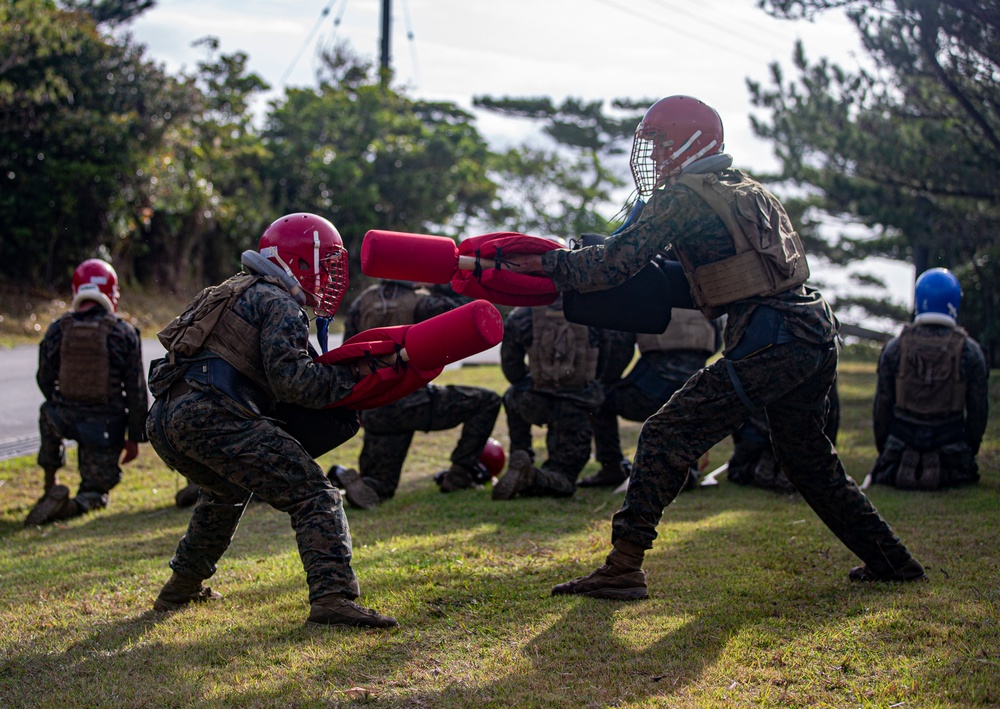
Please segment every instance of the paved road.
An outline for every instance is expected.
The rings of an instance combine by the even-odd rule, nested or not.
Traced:
[[[44,400],[35,382],[37,367],[38,349],[36,345],[25,345],[0,350],[0,426],[0,460],[32,454],[38,450],[38,410]],[[464,364],[499,364],[499,345],[493,348],[448,367],[460,366]],[[164,350],[156,339],[144,339],[142,343],[143,353],[147,372],[149,362],[163,355]],[[341,342],[341,334],[330,334],[330,347],[338,347]]]

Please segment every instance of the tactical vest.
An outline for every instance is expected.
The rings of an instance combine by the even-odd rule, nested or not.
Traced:
[[[899,336],[900,364],[896,379],[896,406],[903,411],[924,416],[933,415],[943,415],[964,412],[966,397],[966,382],[962,379],[961,360],[966,338],[966,331],[958,326],[944,337],[931,335],[919,326],[907,324]]]
[[[366,290],[359,298],[359,315],[358,330],[362,331],[374,328],[413,324],[415,320],[415,310],[418,303],[428,293],[397,283],[387,283]]]
[[[534,388],[542,390],[577,389],[585,387],[596,378],[599,348],[590,344],[590,335],[588,326],[572,323],[566,320],[561,309],[546,307],[532,307],[532,343],[528,350],[528,364]]]
[[[66,399],[81,403],[108,404],[114,392],[108,345],[108,338],[117,321],[117,316],[105,312],[102,317],[82,320],[74,317],[72,312],[65,314],[59,319],[61,334],[59,380],[59,393]]]
[[[805,283],[810,274],[802,242],[778,200],[761,185],[739,170],[732,170],[727,172],[740,178],[736,183],[720,181],[718,173],[680,175],[676,181],[697,193],[724,222],[733,238],[736,255],[722,260],[695,267],[686,251],[688,247],[675,245],[675,250],[688,278],[695,303],[710,319],[725,313],[724,306],[750,297],[773,295]]]
[[[282,287],[278,279],[242,273],[214,286],[202,290],[182,313],[157,334],[158,339],[167,351],[169,357],[191,357],[204,350],[219,356],[273,397],[273,393],[265,375],[260,347],[261,330],[233,312],[232,306],[240,295],[257,282],[264,281]]]
[[[716,328],[700,311],[676,308],[672,310],[670,323],[662,333],[654,334],[637,333],[636,341],[641,354],[686,350],[705,352],[707,358],[716,352]]]

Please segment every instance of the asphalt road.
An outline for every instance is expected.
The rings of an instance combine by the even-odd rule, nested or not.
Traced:
[[[35,381],[37,367],[38,347],[34,345],[25,345],[0,350],[0,451],[0,460],[32,454],[38,451],[38,411],[44,400]],[[499,345],[491,349],[450,366],[460,366],[464,364],[499,364]],[[143,339],[142,344],[146,372],[150,361],[163,355],[164,350],[156,339]],[[341,344],[340,334],[330,334],[329,342],[331,349]]]

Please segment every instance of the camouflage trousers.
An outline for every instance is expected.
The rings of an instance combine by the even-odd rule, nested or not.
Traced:
[[[78,459],[81,482],[75,500],[81,513],[108,506],[110,491],[121,481],[122,473],[119,462],[124,444],[127,424],[127,414],[114,412],[101,413],[45,402],[40,409],[39,421],[40,445],[37,462],[47,474],[53,474],[67,463],[64,440],[75,440],[78,445]]]
[[[364,438],[359,460],[359,471],[365,483],[377,492],[382,500],[392,498],[399,484],[403,464],[416,431],[443,431],[462,426],[458,441],[450,456],[450,461],[471,471],[476,465],[483,448],[493,431],[501,403],[500,396],[494,391],[479,387],[450,385],[442,387],[430,384],[389,405],[362,412]]]
[[[577,479],[590,457],[592,429],[591,418],[594,407],[572,399],[513,385],[505,392],[503,401],[508,423],[511,451],[527,450],[532,460],[536,458],[532,446],[531,424],[545,426],[547,458],[536,471],[536,485],[523,494],[531,495],[565,497],[574,494]]]
[[[195,390],[178,396],[156,399],[145,424],[150,443],[166,464],[202,488],[187,529],[169,565],[177,573],[205,580],[215,573],[218,562],[228,548],[252,494],[289,515],[308,583],[310,601],[331,593],[354,599],[359,595],[358,581],[351,566],[352,542],[341,496],[302,445],[268,418],[246,418],[238,416],[208,396]]]
[[[655,414],[646,421],[641,431],[628,490],[623,504],[612,520],[612,541],[625,540],[651,549],[664,508],[678,495],[688,475],[688,464],[734,431],[760,406],[764,409],[775,455],[784,473],[829,529],[876,574],[890,573],[911,559],[909,552],[854,481],[849,478],[829,438],[824,433],[828,392],[835,382],[838,357],[836,345],[821,346],[794,340],[738,361],[720,359],[696,374]]]

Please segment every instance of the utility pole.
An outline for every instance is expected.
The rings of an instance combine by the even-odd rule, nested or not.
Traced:
[[[390,52],[391,0],[382,0],[381,33],[380,85],[384,88],[388,87],[390,76]]]

